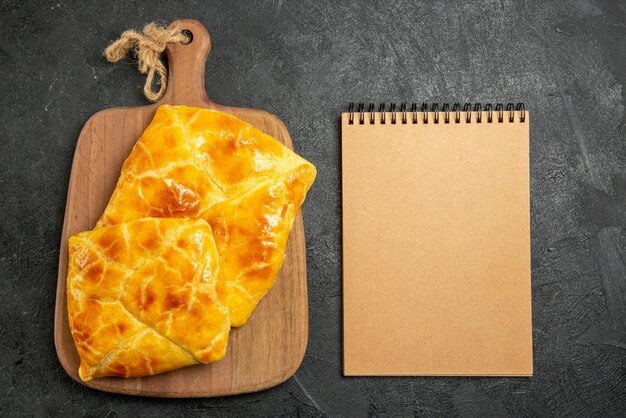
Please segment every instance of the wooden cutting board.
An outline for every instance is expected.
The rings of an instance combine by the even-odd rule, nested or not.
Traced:
[[[106,206],[118,179],[121,167],[138,138],[154,116],[157,107],[163,104],[196,106],[217,110],[235,115],[292,148],[291,139],[283,123],[275,116],[260,110],[229,107],[214,103],[207,97],[205,89],[205,62],[211,46],[208,32],[202,24],[194,20],[180,20],[173,23],[191,32],[194,39],[187,45],[169,43],[166,50],[169,63],[168,87],[163,99],[149,106],[116,108],[98,112],[87,121],[79,136],[72,166],[61,242],[55,315],[55,345],[60,362],[68,374],[78,382],[99,390],[137,395],[171,397],[209,397],[257,391],[277,385],[293,375],[302,361],[307,343],[308,325],[305,243],[301,213],[297,216],[287,244],[286,258],[273,288],[261,301],[245,326],[232,330],[225,358],[213,364],[194,366],[146,378],[99,378],[83,383],[78,376],[79,358],[69,328],[66,300],[66,280],[68,256],[67,243],[70,235],[93,228]]]

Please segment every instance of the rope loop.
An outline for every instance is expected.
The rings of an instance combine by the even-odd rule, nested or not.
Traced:
[[[132,30],[127,30],[115,41],[110,44],[104,51],[104,55],[107,60],[114,63],[121,60],[132,50],[137,60],[137,67],[142,74],[148,74],[144,86],[144,94],[148,100],[155,102],[162,98],[167,88],[167,69],[161,59],[161,55],[165,49],[168,42],[178,42],[187,45],[191,39],[177,27],[171,29],[154,23],[149,23],[144,28],[142,33]],[[158,90],[153,90],[154,75],[158,76],[157,82]]]

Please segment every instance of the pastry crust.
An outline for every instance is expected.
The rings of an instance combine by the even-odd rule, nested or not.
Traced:
[[[216,361],[224,356],[230,328],[225,289],[220,275],[217,251],[210,226],[202,219],[145,218],[113,226],[104,227],[72,236],[69,241],[69,258],[67,284],[67,299],[70,328],[81,360],[79,375],[84,382],[100,376],[136,377],[155,374],[194,364]]]
[[[230,114],[204,109],[182,106],[161,106],[157,110],[154,118],[140,138],[123,166],[119,181],[97,226],[113,225],[144,217],[181,217],[205,219],[213,229],[228,297],[227,301],[232,326],[238,327],[244,324],[259,301],[270,289],[282,264],[287,239],[295,217],[316,175],[315,167],[273,138]]]

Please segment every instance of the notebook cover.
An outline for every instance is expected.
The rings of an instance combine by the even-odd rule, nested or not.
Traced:
[[[386,124],[380,124],[381,113],[374,113],[374,124],[369,123],[370,114],[366,112],[362,126],[357,115],[353,124],[349,124],[349,113],[342,114],[343,248],[343,289],[344,375],[437,375],[532,376],[532,338],[530,260],[529,135],[529,119],[509,121],[487,123],[486,111],[479,124],[473,111],[472,123],[466,123],[463,111],[459,122],[444,123],[442,112],[438,125],[433,123],[434,114],[429,114],[430,123],[424,125],[421,112],[417,124],[403,124],[401,118],[391,125],[391,113],[386,114]]]

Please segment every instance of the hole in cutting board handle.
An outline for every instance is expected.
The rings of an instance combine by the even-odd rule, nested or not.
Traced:
[[[188,42],[184,42],[183,45],[188,45],[192,43],[193,41],[193,32],[187,29],[183,29],[181,32],[186,35],[189,39],[189,41]]]

